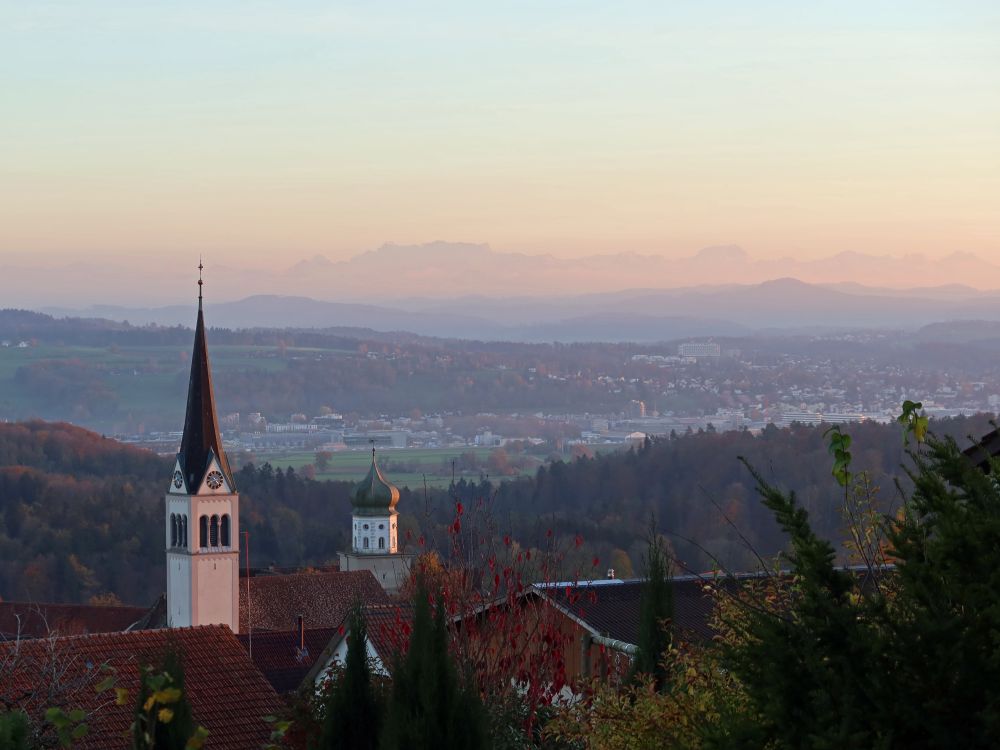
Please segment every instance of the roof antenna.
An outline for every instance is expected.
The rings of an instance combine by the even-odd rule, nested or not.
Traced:
[[[199,311],[203,310],[202,309],[202,288],[203,284],[202,275],[203,265],[201,257],[199,257],[199,267],[198,265],[199,275],[198,283],[199,289],[198,299],[199,305]]]

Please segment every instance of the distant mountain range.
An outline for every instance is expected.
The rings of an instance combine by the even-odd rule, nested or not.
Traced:
[[[1000,289],[1000,266],[970,253],[954,253],[938,260],[915,254],[898,257],[848,252],[817,260],[803,261],[792,258],[758,260],[738,246],[709,247],[683,259],[627,252],[572,259],[494,251],[488,245],[438,242],[421,245],[387,245],[337,263],[321,256],[298,262],[279,274],[237,268],[211,269],[213,278],[221,274],[229,299],[234,285],[240,285],[245,291],[303,295],[316,298],[389,304],[391,297],[451,298],[470,290],[494,297],[521,296],[557,296],[601,293],[611,289],[653,288],[670,289],[702,285],[755,284],[779,278],[793,278],[809,283],[899,289],[933,286],[939,288]]]
[[[502,297],[458,296],[447,299],[414,297],[385,300],[384,304],[329,302],[298,296],[256,295],[233,302],[205,302],[209,325],[228,328],[364,328],[380,331],[405,331],[426,336],[491,340],[542,341],[621,341],[652,342],[694,337],[746,336],[756,331],[775,329],[791,332],[884,328],[915,330],[930,324],[960,321],[987,321],[978,325],[990,330],[1000,321],[1000,294],[953,286],[890,290],[856,285],[815,285],[786,277],[757,284],[706,286],[659,290],[643,289],[560,297]],[[134,324],[192,325],[194,316],[193,305],[146,308],[95,306],[83,309],[42,308],[48,314],[126,320]]]
[[[209,299],[236,301],[255,295],[281,295],[395,308],[410,298],[447,300],[470,294],[498,298],[525,297],[553,300],[631,289],[670,290],[733,285],[746,286],[788,277],[858,296],[922,296],[939,300],[965,301],[990,289],[1000,289],[1000,264],[963,251],[938,259],[917,255],[894,256],[847,252],[816,260],[756,259],[738,246],[707,247],[688,257],[675,258],[626,252],[573,259],[496,251],[483,244],[435,242],[421,245],[387,245],[338,262],[320,255],[304,260],[289,260],[282,270],[224,266],[210,262],[205,272]],[[157,306],[183,302],[193,287],[193,254],[183,280],[178,277],[178,255],[148,256],[137,254],[133,259],[87,259],[64,266],[43,258],[0,261],[0,296],[9,306],[59,305],[78,307],[98,302],[136,306]]]

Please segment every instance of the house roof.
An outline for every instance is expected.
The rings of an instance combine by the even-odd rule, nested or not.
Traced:
[[[106,606],[71,604],[0,601],[0,641],[18,638],[37,638],[52,635],[66,636],[119,631],[126,630],[145,616],[149,608],[122,605]]]
[[[251,624],[255,632],[261,630],[287,631],[294,628],[298,616],[302,615],[306,624],[314,628],[339,627],[355,599],[360,599],[363,604],[385,604],[391,601],[370,570],[322,573],[303,573],[283,575],[262,575],[240,580],[240,633],[248,632]],[[249,608],[247,600],[247,579],[250,587]]]
[[[398,651],[407,647],[413,619],[413,608],[410,602],[364,605],[362,611],[366,626],[369,643],[385,668],[390,669]],[[349,636],[349,613],[347,613],[324,652],[306,677],[314,681],[330,661],[342,641]]]
[[[990,471],[990,460],[1000,455],[1000,431],[994,429],[981,438],[978,443],[962,451],[969,459],[975,463],[978,468],[985,472]]]
[[[367,629],[369,641],[385,666],[390,667],[397,652],[406,647],[412,626],[413,614],[413,605],[409,602],[372,605],[365,606],[362,611]],[[341,638],[347,633],[347,617],[340,627]]]
[[[264,631],[252,634],[242,633],[236,637],[250,654],[254,663],[278,694],[295,692],[327,647],[338,635],[338,628],[307,628],[304,632],[304,648],[301,648],[300,632],[296,631]]]
[[[270,726],[262,719],[280,709],[280,700],[227,626],[217,625],[188,628],[149,630],[0,643],[0,664],[4,664],[4,679],[0,684],[0,696],[31,713],[51,705],[49,696],[35,696],[40,686],[44,691],[49,685],[40,683],[39,675],[50,673],[55,665],[61,675],[59,683],[66,691],[61,702],[68,708],[80,708],[88,713],[89,734],[74,747],[107,750],[132,747],[128,731],[133,719],[133,701],[139,690],[140,668],[148,664],[158,665],[171,645],[181,654],[185,673],[185,690],[196,725],[204,726],[210,733],[206,746],[218,750],[242,750],[259,747],[270,737]],[[103,666],[114,668],[115,686],[128,689],[130,700],[118,707],[112,695],[96,692],[95,686],[108,675]]]
[[[537,592],[543,595],[593,633],[634,645],[638,640],[640,603],[644,579],[613,579],[564,584],[548,584],[534,587]],[[672,625],[675,637],[685,641],[707,641],[715,634],[710,624],[715,602],[705,586],[732,586],[738,584],[731,579],[706,580],[699,576],[683,575],[670,578],[670,584],[673,600],[673,616]]]

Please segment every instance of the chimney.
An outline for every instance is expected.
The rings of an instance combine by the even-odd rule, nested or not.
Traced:
[[[304,616],[300,613],[297,617],[297,628],[299,636],[299,650],[303,652],[305,651],[305,637]]]

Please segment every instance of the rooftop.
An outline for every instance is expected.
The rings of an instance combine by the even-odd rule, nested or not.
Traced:
[[[106,750],[132,747],[128,731],[133,719],[133,700],[138,693],[140,668],[148,664],[158,665],[170,646],[180,652],[185,672],[185,689],[195,722],[210,731],[207,747],[223,750],[244,750],[261,746],[270,736],[270,726],[262,719],[279,709],[280,699],[255,666],[228,627],[219,625],[188,628],[149,630],[0,643],[0,663],[4,663],[4,679],[0,684],[0,698],[33,713],[51,705],[50,683],[38,676],[59,673],[57,684],[61,702],[68,707],[84,709],[88,714],[89,733],[73,747]],[[131,698],[124,706],[117,706],[113,695],[96,692],[95,686],[108,675],[103,666],[114,668],[115,686],[127,689]]]
[[[309,628],[333,628],[341,624],[355,599],[360,599],[363,604],[386,604],[391,601],[370,570],[318,573],[301,573],[282,575],[263,575],[250,578],[250,600],[248,609],[246,578],[240,580],[240,633],[246,633],[252,623],[254,633],[264,630],[287,631],[294,629],[300,614]]]
[[[53,634],[62,636],[121,631],[126,630],[145,616],[150,608],[122,605],[106,606],[71,604],[21,602],[0,602],[0,640],[46,637]]]

